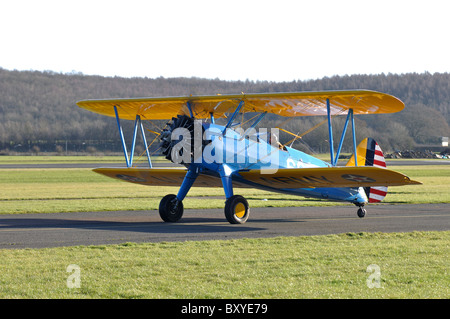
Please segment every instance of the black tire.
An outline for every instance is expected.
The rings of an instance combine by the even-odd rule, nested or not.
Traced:
[[[182,201],[179,201],[176,196],[177,195],[170,194],[165,196],[164,196],[161,201],[159,207],[159,214],[163,221],[168,222],[176,222],[181,219],[184,210]]]
[[[231,224],[242,224],[246,222],[249,216],[250,211],[249,206],[247,200],[243,197],[239,195],[235,195],[226,200],[225,204],[225,208],[224,210],[227,221]]]
[[[365,217],[366,213],[366,210],[362,207],[360,207],[357,212],[358,217],[362,218]]]

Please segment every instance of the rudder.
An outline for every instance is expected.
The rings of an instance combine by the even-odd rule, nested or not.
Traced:
[[[357,166],[372,166],[382,168],[386,168],[386,162],[382,151],[379,145],[374,139],[370,138],[365,138],[357,147],[356,152]],[[368,198],[369,203],[381,202],[387,194],[387,187],[383,186],[376,187],[365,187],[364,189],[366,194]],[[345,166],[355,166],[355,157],[353,154],[352,156]]]

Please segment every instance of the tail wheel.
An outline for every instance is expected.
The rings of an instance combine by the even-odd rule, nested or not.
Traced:
[[[159,206],[159,213],[161,218],[166,222],[176,222],[181,219],[184,210],[182,201],[179,201],[176,196],[177,195],[169,194],[162,198],[162,199]]]
[[[365,217],[366,213],[366,210],[362,207],[360,207],[357,212],[358,217],[362,218]]]
[[[229,223],[234,224],[242,224],[246,222],[249,216],[249,206],[247,200],[242,196],[238,195],[234,195],[226,200],[224,212],[225,212],[225,216]]]

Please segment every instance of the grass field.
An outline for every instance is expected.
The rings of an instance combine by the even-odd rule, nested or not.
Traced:
[[[0,298],[400,298],[450,298],[449,256],[450,231],[442,232],[420,232],[396,234],[364,233],[321,236],[215,241],[110,245],[39,249],[0,250]],[[94,173],[87,169],[0,169],[0,214],[48,213],[82,211],[137,210],[156,210],[161,197],[168,193],[176,193],[177,189],[168,187],[152,188],[113,180]],[[406,203],[450,203],[450,166],[403,166],[394,168],[425,184],[419,186],[391,187],[385,202],[393,204]],[[270,206],[337,205],[333,203],[247,189],[243,189],[238,192],[248,198],[251,207]],[[223,189],[193,188],[185,201],[185,208],[222,208],[224,203]],[[75,265],[79,268],[80,288],[68,288],[68,280],[72,273],[66,271],[69,265]],[[369,271],[374,265],[379,271],[379,288],[368,288],[368,281],[374,273]],[[0,159],[0,164],[6,164],[5,159]]]
[[[42,249],[0,250],[0,298],[239,298],[431,298],[450,298],[449,250],[450,232],[416,232],[402,234],[384,234],[354,233],[324,236],[272,238],[268,239],[248,239],[221,241],[152,243]],[[75,265],[79,270],[79,288],[70,288],[75,282],[67,270],[68,265]],[[375,266],[379,269],[378,277],[373,277]]]
[[[157,210],[161,198],[166,194],[177,193],[179,187],[148,187],[115,180],[97,174],[88,169],[0,169],[0,186],[2,190],[0,194],[0,214],[29,213],[44,213],[86,211],[143,210]],[[422,204],[427,203],[450,203],[450,165],[432,165],[430,166],[399,166],[398,170],[416,180],[422,181],[424,185],[416,185],[390,188],[384,203]],[[343,205],[343,204],[262,191],[253,189],[240,189],[235,192],[246,197],[251,207],[270,207]],[[219,188],[192,188],[184,202],[185,208],[222,208],[225,200],[223,190]]]
[[[0,165],[5,164],[58,164],[81,163],[124,163],[124,155],[120,156],[0,156]],[[167,160],[162,156],[152,156],[152,162],[167,162]],[[140,162],[146,161],[146,157],[141,157]],[[139,157],[135,157],[135,162],[137,161]]]

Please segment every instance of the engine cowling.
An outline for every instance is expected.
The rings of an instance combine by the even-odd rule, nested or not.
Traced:
[[[194,156],[194,147],[201,146],[201,150],[203,151],[204,146],[211,141],[204,141],[203,138],[204,129],[201,123],[197,124],[197,132],[196,127],[195,119],[185,115],[177,115],[177,117],[173,117],[167,124],[160,136],[160,142],[161,152],[166,158],[174,163],[181,164],[189,164],[193,162]],[[172,139],[172,133],[174,132],[183,134],[183,138],[177,136],[178,139]],[[184,130],[174,131],[178,128],[182,128]],[[194,138],[199,140],[195,143]],[[196,134],[200,134],[197,137]]]

